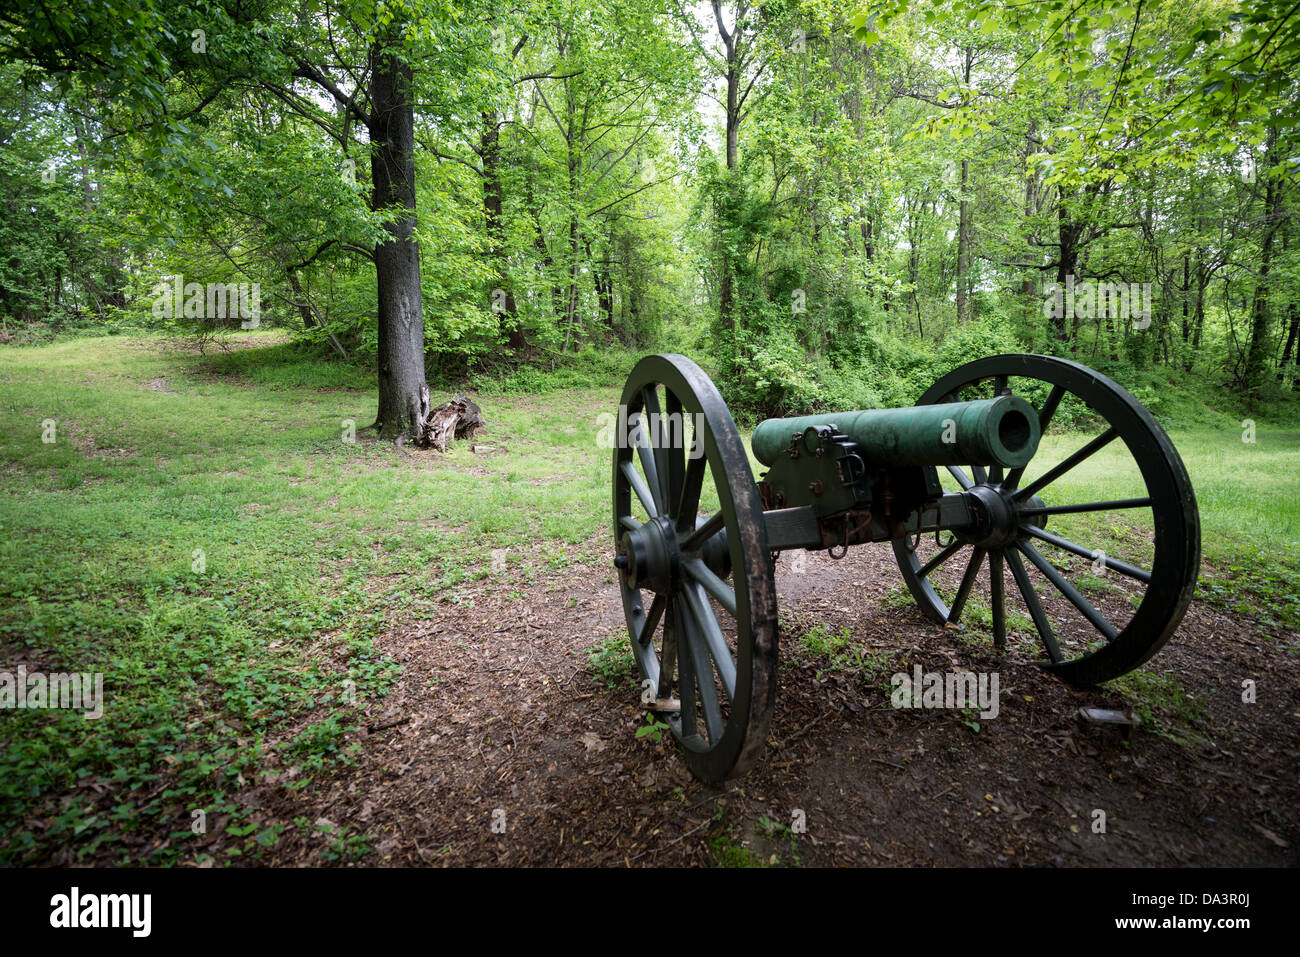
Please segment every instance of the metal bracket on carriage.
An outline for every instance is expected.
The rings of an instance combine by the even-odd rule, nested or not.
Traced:
[[[832,558],[843,558],[843,551],[837,556],[832,549],[862,544],[872,541],[871,525],[873,516],[871,510],[852,510],[820,521],[820,526],[822,541],[822,548],[830,552]]]
[[[843,454],[836,459],[836,463],[840,476],[841,485],[845,487],[856,487],[860,485],[865,477],[867,469],[865,460],[857,453],[846,449]],[[837,437],[837,439],[842,438],[847,442],[847,437]]]

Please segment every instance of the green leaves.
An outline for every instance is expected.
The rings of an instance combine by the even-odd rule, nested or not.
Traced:
[[[670,726],[661,720],[653,713],[647,713],[646,718],[646,723],[637,727],[634,735],[637,740],[648,737],[656,743],[661,742],[664,733],[670,731]]]

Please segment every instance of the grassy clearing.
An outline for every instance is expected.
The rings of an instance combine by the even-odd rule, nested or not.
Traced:
[[[535,541],[583,542],[606,521],[608,470],[589,423],[610,403],[608,391],[574,390],[545,399],[480,395],[498,452],[480,458],[461,445],[447,455],[407,454],[367,441],[344,443],[345,419],[361,427],[374,419],[372,392],[314,373],[282,346],[204,357],[165,351],[158,341],[107,339],[0,352],[0,628],[5,670],[103,672],[107,712],[98,722],[67,711],[18,711],[4,715],[0,810],[0,861],[40,859],[56,847],[160,864],[181,858],[194,810],[231,817],[237,829],[248,812],[239,795],[271,775],[304,788],[325,768],[352,760],[344,741],[368,702],[384,695],[397,669],[373,649],[394,612],[417,618],[441,601],[456,600],[457,583],[492,575],[514,584],[550,564],[524,547]],[[248,855],[274,844],[279,834],[272,826],[248,835]],[[492,571],[492,551],[504,550],[505,570]]]
[[[347,737],[396,678],[396,666],[376,652],[375,641],[396,616],[420,618],[442,602],[462,602],[461,583],[490,577],[513,594],[536,574],[571,561],[564,552],[535,546],[582,543],[608,527],[609,453],[597,446],[597,414],[615,409],[619,388],[573,384],[610,379],[612,366],[592,379],[515,374],[479,383],[493,453],[406,454],[367,438],[345,443],[348,422],[361,431],[375,416],[370,375],[310,357],[283,343],[202,357],[150,340],[118,337],[0,351],[0,670],[103,672],[106,716],[94,722],[67,711],[14,711],[0,718],[0,864],[49,859],[55,851],[161,865],[185,859],[195,810],[246,835],[240,854],[253,859],[307,821],[256,821],[247,795],[263,781],[310,789],[321,773],[354,760]],[[1300,462],[1300,435],[1259,424],[1254,446],[1216,426],[1173,435],[1186,458],[1201,504],[1207,557],[1222,574],[1206,583],[1206,596],[1268,621],[1295,622],[1300,511],[1292,479]],[[1072,478],[1077,495],[1114,493],[1104,458]],[[872,666],[829,633],[812,639],[830,666]],[[608,647],[591,664],[610,683],[630,673],[623,653]],[[325,853],[340,861],[365,855],[364,840],[339,832]]]
[[[1259,426],[1254,444],[1243,442],[1241,428],[1177,430],[1171,437],[1191,476],[1204,529],[1203,546],[1205,557],[1214,565],[1234,556],[1242,544],[1261,551],[1290,555],[1300,548],[1300,496],[1296,496],[1296,475],[1300,474],[1300,431]],[[1125,497],[1142,494],[1136,471],[1128,466],[1130,456],[1115,442],[1072,471],[1062,485],[1062,494],[1077,495],[1079,501]],[[1092,435],[1049,435],[1041,445],[1043,460],[1051,463],[1065,457]],[[1027,482],[1036,475],[1033,467],[1026,474]]]
[[[1300,628],[1300,497],[1296,493],[1296,475],[1300,474],[1300,431],[1259,423],[1252,442],[1244,442],[1240,424],[1228,421],[1223,428],[1201,427],[1173,432],[1171,437],[1190,474],[1201,518],[1203,562],[1208,566],[1198,589],[1198,597],[1257,621],[1263,627]],[[1089,501],[1144,495],[1129,454],[1114,443],[1078,467],[1052,487],[1062,500]],[[1067,537],[1090,544],[1089,537],[1102,536],[1096,545],[1141,563],[1144,557],[1142,543],[1148,530],[1130,525],[1132,513],[1110,513],[1106,522],[1099,522],[1097,515],[1053,516],[1052,527]],[[1053,435],[1044,440],[1041,455],[1048,463],[1058,461],[1090,439],[1089,435]],[[1036,474],[1031,467],[1027,480]]]

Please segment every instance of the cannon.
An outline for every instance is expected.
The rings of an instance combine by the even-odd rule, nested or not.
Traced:
[[[908,592],[926,618],[952,630],[977,611],[998,651],[1025,655],[1074,687],[1094,686],[1137,668],[1159,650],[1178,626],[1193,595],[1201,558],[1199,516],[1191,482],[1177,451],[1151,413],[1116,382],[1073,361],[1042,355],[1012,354],[976,359],[939,378],[912,408],[827,413],[765,420],[754,430],[750,448],[764,471],[756,482],[744,442],[719,391],[696,363],[680,355],[649,355],[637,362],[622,393],[613,459],[614,559],[632,649],[642,680],[642,702],[670,728],[692,773],[713,783],[746,772],[764,746],[775,705],[779,634],[774,568],[780,553],[803,549],[841,558],[852,545],[888,542]]]

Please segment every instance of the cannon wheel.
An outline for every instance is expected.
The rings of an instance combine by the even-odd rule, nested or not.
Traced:
[[[775,696],[778,635],[776,593],[761,504],[745,449],[731,415],[713,383],[693,361],[678,355],[654,355],[643,358],[631,372],[621,399],[629,429],[615,445],[613,460],[613,519],[617,568],[632,650],[642,676],[643,700],[671,729],[693,774],[714,783],[745,771],[765,744]],[[673,413],[682,413],[683,427],[675,432]]]
[[[1178,626],[1192,598],[1200,563],[1200,529],[1197,505],[1187,472],[1175,448],[1149,411],[1114,381],[1077,363],[1060,358],[1032,355],[1000,355],[967,363],[941,378],[921,398],[918,405],[954,401],[1013,391],[1034,403],[1045,438],[1065,397],[1073,394],[1090,408],[1101,424],[1066,445],[1077,449],[1048,468],[1042,463],[1053,458],[1041,448],[1025,469],[948,468],[963,490],[984,485],[1010,507],[1001,516],[1005,532],[977,540],[960,534],[925,556],[907,539],[895,539],[893,547],[906,584],[924,613],[934,621],[957,626],[986,557],[994,643],[1002,648],[1007,632],[1004,567],[1008,568],[1048,658],[1041,664],[1074,686],[1091,686],[1134,670],[1157,652]],[[1112,465],[1117,482],[1125,474],[1138,494],[1077,503],[1062,497],[1054,483],[1117,438],[1127,448],[1127,457]],[[1076,581],[1089,573],[1103,575],[1112,591],[1100,609],[1057,567],[1062,561],[1076,565]],[[1129,563],[1104,552],[1117,531],[1130,534],[1143,558]],[[935,592],[935,575],[948,575],[951,605]],[[1074,522],[1072,537],[1056,533],[1052,522]],[[1028,574],[1032,568],[1041,578],[1038,590]],[[1035,478],[1022,484],[1027,467]]]

